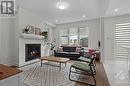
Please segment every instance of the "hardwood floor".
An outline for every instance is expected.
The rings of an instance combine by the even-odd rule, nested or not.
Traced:
[[[108,79],[106,74],[102,63],[97,62],[97,67],[96,65],[97,71],[96,78],[97,82],[97,86],[110,86]]]

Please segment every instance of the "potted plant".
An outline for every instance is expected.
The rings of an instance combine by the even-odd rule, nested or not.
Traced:
[[[24,31],[24,33],[28,33],[29,29],[25,28]]]
[[[46,37],[44,38],[47,42],[48,36],[48,32],[47,31],[43,31],[42,34],[42,36]]]
[[[28,34],[29,33],[29,29],[32,27],[29,25],[27,25],[25,29],[23,30],[23,34],[24,33]]]

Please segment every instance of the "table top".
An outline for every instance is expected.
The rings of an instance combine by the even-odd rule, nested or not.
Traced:
[[[46,60],[55,62],[59,62],[64,63],[70,60],[69,58],[56,57],[52,56],[44,56],[40,58],[42,59],[40,60]]]
[[[13,68],[6,65],[0,64],[0,80],[2,80],[17,74],[21,72],[23,71],[16,69],[18,68]]]

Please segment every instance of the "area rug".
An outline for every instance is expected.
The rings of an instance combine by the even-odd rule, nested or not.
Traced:
[[[28,65],[26,69],[26,66],[23,70],[22,68],[23,71],[20,77],[21,77],[22,81],[22,86],[89,86],[84,84],[78,83],[76,83],[69,80],[69,71],[70,67],[73,63],[72,61],[70,62],[68,62],[66,68],[63,64],[62,67],[61,71],[59,71],[59,67],[56,67],[56,64],[58,66],[59,64],[55,62],[54,63],[50,63],[54,65],[55,65],[55,66],[43,64],[42,68],[40,65],[40,63],[35,64],[32,66],[31,64],[31,67],[28,67]],[[97,72],[95,78],[96,76],[97,85],[95,86],[110,86],[110,85],[107,78],[104,68],[102,64],[102,63],[97,62],[96,64],[96,68]],[[84,79],[86,82],[90,82],[92,81],[91,79],[87,77],[88,78]]]
[[[61,71],[59,71],[59,67],[54,66],[50,65],[48,65],[44,64],[42,67],[39,65],[37,65],[27,70],[23,71],[22,76],[21,74],[22,82],[22,86],[74,86],[75,83],[69,80],[68,76],[69,72],[69,67],[67,64],[67,68],[66,66],[65,68],[63,64],[62,67]]]

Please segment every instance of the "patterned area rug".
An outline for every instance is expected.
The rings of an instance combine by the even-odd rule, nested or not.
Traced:
[[[43,65],[41,68],[40,65],[35,65],[35,66],[24,71],[23,72],[22,76],[21,74],[22,82],[22,86],[74,86],[75,83],[70,81],[68,77],[69,75],[69,70],[68,70],[70,66],[71,65],[67,65],[67,67],[64,67],[62,64],[62,68],[61,71],[59,71],[59,67],[49,65],[43,64]]]
[[[22,86],[87,86],[89,85],[78,83],[76,83],[69,80],[69,71],[70,67],[73,63],[73,61],[69,61],[71,62],[68,62],[66,67],[65,68],[63,64],[62,67],[61,71],[59,71],[59,67],[54,66],[50,65],[45,65],[44,63],[42,67],[40,67],[40,63],[38,63],[26,66],[22,68],[19,69],[23,70],[23,71],[21,75],[22,82]],[[108,81],[107,77],[105,73],[105,71],[102,64],[98,62],[96,64],[96,68],[97,72],[95,78],[96,78],[97,84],[96,86],[110,86],[109,82]],[[89,82],[89,83],[93,81],[90,77],[86,76],[84,78],[79,76],[79,74],[77,79],[81,79],[85,81],[85,82]],[[51,64],[56,65],[58,66],[59,64],[55,62],[56,63],[51,62]],[[75,76],[75,75],[71,77],[74,78],[75,78]]]

